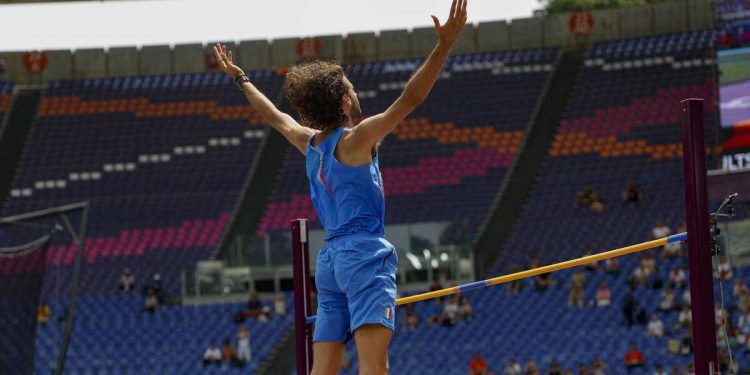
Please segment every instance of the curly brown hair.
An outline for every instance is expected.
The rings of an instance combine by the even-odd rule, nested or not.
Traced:
[[[346,75],[341,65],[333,61],[319,60],[310,60],[291,67],[287,73],[284,87],[287,96],[292,105],[300,114],[304,123],[314,129],[323,130],[335,129],[348,119],[342,108],[342,99],[348,92],[350,88],[345,79]]]

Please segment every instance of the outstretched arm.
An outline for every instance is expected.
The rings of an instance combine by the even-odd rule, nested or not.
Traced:
[[[368,150],[375,145],[393,130],[402,120],[419,106],[427,97],[433,87],[446,60],[449,53],[462,33],[467,17],[467,0],[453,0],[449,17],[446,23],[441,26],[437,17],[432,16],[438,38],[437,45],[423,64],[410,79],[401,95],[385,112],[365,119],[355,127],[352,136],[356,143],[362,146],[366,146]]]
[[[304,154],[306,153],[306,143],[308,139],[314,132],[312,129],[302,126],[286,113],[279,111],[271,101],[264,95],[249,81],[244,81],[241,86],[243,92],[254,110],[259,113],[265,122],[269,124],[283,135],[287,140]],[[236,80],[236,79],[241,76],[245,73],[237,66],[233,64],[232,52],[227,50],[226,46],[218,44],[214,48],[214,52],[219,66],[221,70]]]

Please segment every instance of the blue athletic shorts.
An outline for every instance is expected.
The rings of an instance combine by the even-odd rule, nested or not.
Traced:
[[[397,254],[394,247],[384,238],[370,234],[354,234],[335,238],[327,242],[326,246],[318,254],[315,280],[317,291],[318,308],[313,338],[315,342],[344,342],[349,340],[356,329],[364,324],[380,324],[392,330],[394,329],[395,315]]]

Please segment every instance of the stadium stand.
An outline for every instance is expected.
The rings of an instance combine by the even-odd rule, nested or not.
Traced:
[[[259,144],[267,131],[258,125],[259,118],[231,85],[230,79],[218,74],[114,78],[74,81],[59,81],[51,83],[43,98],[5,209],[6,215],[83,200],[92,200],[92,212],[85,256],[88,264],[83,275],[83,294],[105,294],[113,290],[112,285],[123,268],[131,268],[141,280],[159,272],[167,291],[178,293],[181,270],[209,257],[232,211]],[[52,243],[50,261],[51,265],[69,267],[76,251],[69,243]],[[269,72],[251,73],[260,87],[272,97],[279,93],[281,78]]]
[[[505,172],[516,154],[545,83],[548,79],[559,53],[557,48],[539,49],[452,56],[429,98],[382,142],[379,155],[387,198],[386,224],[396,224],[435,221],[451,221],[458,227],[466,217],[469,228],[475,228],[484,220],[504,178]],[[276,188],[258,232],[259,236],[285,231],[290,220],[297,217],[310,217],[314,228],[320,228],[308,191],[303,158],[294,150],[290,149],[276,184]],[[421,60],[404,60],[352,65],[347,71],[356,89],[364,114],[369,115],[382,111],[397,98],[409,77],[420,64]],[[264,253],[258,245],[251,249],[251,257],[259,258]],[[281,240],[271,243],[275,250],[289,247]],[[444,236],[445,243],[456,242],[458,233]],[[288,257],[288,251],[271,252],[275,257]],[[447,196],[462,197],[455,200],[441,199]],[[475,233],[471,231],[467,237],[472,238]]]
[[[746,0],[722,0],[716,2],[714,6],[715,10],[716,26],[716,45],[720,48],[733,48],[750,45],[750,1]]]

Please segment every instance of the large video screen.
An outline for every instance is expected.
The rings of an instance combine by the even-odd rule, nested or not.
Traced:
[[[719,91],[721,124],[725,135],[723,145],[725,150],[744,148],[750,148],[750,47],[719,51],[718,56],[720,75],[720,87]]]

